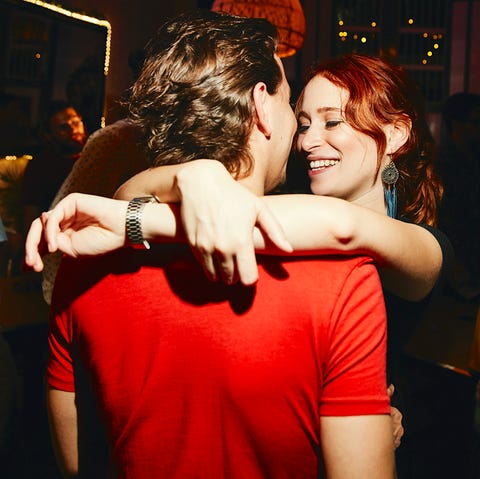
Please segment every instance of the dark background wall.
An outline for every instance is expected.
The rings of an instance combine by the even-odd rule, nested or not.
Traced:
[[[72,9],[90,12],[98,12],[112,23],[112,44],[110,70],[106,84],[107,119],[112,120],[115,115],[114,102],[130,84],[131,76],[127,61],[128,53],[133,49],[144,45],[159,24],[167,17],[199,7],[209,7],[213,0],[175,0],[169,1],[147,0],[130,1],[124,0],[70,0],[69,5]],[[446,94],[464,90],[480,91],[480,53],[471,47],[480,44],[480,2],[476,0],[420,0],[416,2],[406,2],[412,5],[418,4],[424,9],[438,10],[439,5],[450,5],[451,24],[450,25],[451,55],[447,64],[450,69]],[[339,11],[338,4],[342,3],[348,7],[368,3],[377,3],[379,10],[383,9],[385,18],[391,18],[398,0],[381,0],[374,2],[362,2],[326,0],[301,0],[307,20],[307,32],[304,47],[300,53],[285,61],[287,75],[292,83],[301,85],[305,73],[315,61],[330,56],[335,49],[334,40],[335,19]],[[394,42],[397,37],[392,32],[390,36]]]
[[[432,115],[438,113],[441,103],[449,94],[460,91],[480,92],[480,54],[476,47],[480,42],[480,0],[301,0],[307,21],[306,37],[303,48],[294,56],[284,60],[287,76],[294,92],[299,90],[310,67],[317,61],[348,51],[357,51],[375,54],[389,52],[405,65],[424,88]],[[127,60],[131,52],[144,46],[159,25],[167,18],[199,7],[210,8],[212,0],[81,0],[67,0],[59,2],[64,8],[106,20],[110,23],[112,33],[108,75],[105,81],[101,78],[102,88],[101,95],[105,97],[104,114],[108,125],[124,114],[117,104],[134,78]],[[56,58],[53,73],[45,74],[44,82],[52,85],[45,87],[37,83],[8,78],[8,73],[0,75],[0,90],[29,100],[33,120],[48,96],[60,97],[65,89],[66,78],[71,72],[75,57],[84,55],[90,41],[84,37],[57,27],[55,40],[48,53]],[[429,36],[424,45],[429,42],[433,35],[440,32],[443,36],[441,45],[427,65],[421,65],[418,55],[422,55],[422,31]],[[25,5],[24,0],[0,0],[0,6],[16,4]],[[2,47],[0,51],[0,68],[9,63],[2,56],[9,47]],[[7,33],[0,32],[1,45],[8,45],[10,40]],[[414,25],[405,25],[405,14],[415,17]],[[352,38],[364,36],[369,40],[363,45]],[[349,34],[344,43],[339,40],[341,32]],[[374,18],[379,24],[374,28],[369,24]],[[3,29],[0,17],[0,27],[6,32],[8,24]],[[436,128],[434,120],[431,127]],[[39,98],[39,89],[43,96]]]

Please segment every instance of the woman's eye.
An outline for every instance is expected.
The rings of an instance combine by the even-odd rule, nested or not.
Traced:
[[[341,120],[329,120],[331,121],[326,121],[325,125],[326,129],[330,129],[335,127],[344,122]]]
[[[309,126],[310,125],[304,124],[302,125],[298,125],[297,130],[298,133],[303,133],[308,130]]]

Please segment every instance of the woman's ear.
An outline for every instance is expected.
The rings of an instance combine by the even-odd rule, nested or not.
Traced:
[[[405,144],[409,137],[411,131],[412,125],[411,121],[409,117],[406,116],[399,119],[392,124],[388,125],[385,132],[387,141],[385,153],[389,155],[394,154],[399,148]]]
[[[266,84],[262,82],[258,82],[255,86],[253,90],[253,96],[254,104],[256,112],[256,123],[259,130],[262,133],[267,137],[271,137],[271,125],[269,111],[270,113],[269,104],[270,100],[270,96],[268,93]]]

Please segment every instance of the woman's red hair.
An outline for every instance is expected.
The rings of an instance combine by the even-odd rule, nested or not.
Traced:
[[[398,207],[399,217],[403,217],[415,223],[423,223],[436,226],[437,220],[437,209],[443,193],[443,186],[434,171],[435,144],[427,122],[423,98],[417,86],[409,77],[403,69],[380,58],[354,54],[349,54],[331,60],[316,67],[309,78],[319,75],[327,79],[335,85],[346,90],[350,94],[345,110],[346,120],[352,127],[374,139],[378,149],[378,164],[377,175],[386,147],[386,138],[381,126],[398,121],[410,120],[411,126],[409,137],[403,146],[391,156],[400,174],[396,186],[398,198]]]

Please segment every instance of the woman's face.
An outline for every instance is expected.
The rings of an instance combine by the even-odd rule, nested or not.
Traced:
[[[297,148],[304,154],[309,172],[311,190],[314,194],[336,197],[384,211],[383,192],[380,176],[376,177],[377,165],[377,145],[372,138],[352,128],[345,120],[344,110],[348,97],[347,91],[334,85],[329,80],[317,75],[305,87],[303,97],[297,109],[298,131]]]

